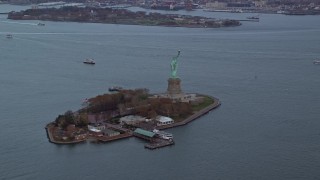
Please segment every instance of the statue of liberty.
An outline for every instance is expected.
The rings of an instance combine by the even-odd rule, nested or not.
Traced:
[[[172,78],[177,78],[177,60],[180,54],[180,50],[179,49],[177,56],[175,56],[172,58],[171,67],[171,74]]]

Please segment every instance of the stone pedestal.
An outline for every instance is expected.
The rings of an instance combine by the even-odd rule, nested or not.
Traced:
[[[168,94],[172,96],[182,94],[181,85],[180,87],[181,80],[178,78],[170,78],[168,79],[168,83],[167,94]]]

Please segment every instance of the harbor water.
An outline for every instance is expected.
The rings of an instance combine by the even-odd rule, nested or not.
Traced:
[[[0,179],[151,179],[155,180],[172,179],[201,180],[224,179],[319,179],[320,172],[320,65],[314,65],[313,61],[320,58],[320,29],[319,16],[289,16],[273,14],[262,14],[259,22],[243,22],[242,26],[216,29],[157,27],[66,22],[42,22],[46,26],[36,26],[40,21],[15,21],[6,19],[6,15],[0,15],[0,143]],[[152,151],[144,149],[145,142],[139,139],[131,138],[104,144],[85,143],[74,145],[56,145],[48,142],[44,126],[68,110],[77,110],[85,98],[89,98],[104,93],[112,86],[121,86],[127,88],[148,88],[153,93],[165,92],[169,75],[171,58],[181,49],[178,65],[178,75],[182,81],[182,91],[187,92],[195,92],[210,95],[221,99],[222,105],[208,114],[185,126],[167,130],[175,137],[175,145]],[[197,10],[191,12],[181,11],[177,13],[220,18],[244,19],[255,14],[240,14],[207,12]],[[23,9],[25,6],[0,5],[0,12]],[[85,58],[94,58],[96,65],[87,65],[82,63]],[[7,39],[6,34],[12,34],[13,38]]]

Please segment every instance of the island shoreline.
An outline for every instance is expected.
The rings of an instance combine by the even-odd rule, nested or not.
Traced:
[[[186,15],[172,14],[164,14],[153,12],[148,13],[144,11],[133,12],[125,9],[99,8],[93,8],[85,7],[87,8],[73,7],[62,7],[58,9],[54,8],[42,9],[28,9],[23,11],[17,12],[12,11],[8,13],[8,19],[17,20],[39,20],[43,21],[66,22],[92,23],[111,24],[133,25],[150,26],[173,27],[198,28],[209,28],[232,27],[239,26],[241,25],[240,21],[236,20],[228,19],[219,19],[197,16]]]
[[[54,140],[52,132],[54,127],[54,125],[51,121],[51,123],[47,124],[45,128],[49,142],[54,143],[52,144],[65,145],[76,144],[83,143],[89,140],[90,138],[98,141],[105,142],[109,142],[127,138],[133,137],[133,132],[131,131],[127,132],[127,134],[122,136],[113,138],[109,140],[104,140],[101,138],[93,136],[88,135],[86,138],[80,140],[68,141],[69,142],[64,141],[60,141]],[[217,98],[212,96],[204,95],[213,99],[213,103],[206,107],[198,111],[181,121],[173,124],[167,125],[160,127],[157,129],[161,130],[178,127],[186,125],[195,120],[200,118],[200,117],[205,115],[211,111],[217,108],[221,105],[221,101]]]
[[[201,117],[221,105],[221,101],[217,98],[207,95],[196,93],[183,93],[181,86],[181,80],[177,75],[178,59],[181,52],[179,49],[177,55],[173,56],[170,64],[171,70],[171,74],[167,81],[168,85],[166,93],[150,94],[148,89],[144,88],[132,89],[127,89],[117,86],[109,87],[109,93],[101,95],[85,100],[82,108],[75,112],[70,111],[66,111],[63,115],[59,115],[54,122],[49,123],[46,127],[48,137],[50,142],[57,144],[74,144],[83,142],[89,140],[93,140],[99,142],[109,142],[134,136],[150,142],[144,146],[151,150],[168,146],[175,144],[171,133],[160,131],[161,130],[185,125]]]

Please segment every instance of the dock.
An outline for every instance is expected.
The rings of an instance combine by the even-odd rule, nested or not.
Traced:
[[[159,148],[160,148],[173,145],[174,143],[175,142],[171,139],[163,139],[157,136],[156,135],[156,134],[150,131],[145,130],[138,128],[134,131],[133,135],[135,136],[135,137],[143,139],[149,142],[149,143],[144,146],[146,148],[152,150]]]
[[[134,136],[130,133],[126,133],[122,134],[115,136],[108,137],[108,136],[97,137],[93,136],[95,139],[101,142],[107,142],[123,139],[128,138]]]
[[[148,149],[152,150],[168,146],[174,145],[174,141],[172,140],[166,140],[158,138],[159,139],[157,139],[153,142],[151,142],[145,145],[144,147]]]

